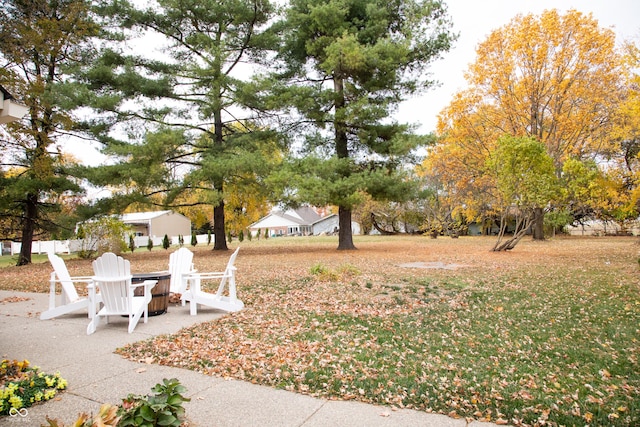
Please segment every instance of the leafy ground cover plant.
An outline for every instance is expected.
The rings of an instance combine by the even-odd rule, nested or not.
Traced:
[[[9,415],[11,411],[15,411],[32,406],[32,405],[52,399],[56,395],[58,391],[66,389],[67,381],[60,377],[57,373],[52,375],[41,372],[37,366],[31,366],[28,360],[22,361],[3,359],[0,365],[0,415]]]
[[[158,384],[151,389],[155,394],[147,396],[143,396],[130,394],[123,402],[121,408],[118,412],[120,419],[118,426],[123,427],[129,426],[136,427],[151,427],[160,426],[177,427],[181,425],[184,417],[184,409],[182,403],[191,400],[181,395],[187,391],[179,382],[176,378],[172,379],[164,379],[162,384]]]

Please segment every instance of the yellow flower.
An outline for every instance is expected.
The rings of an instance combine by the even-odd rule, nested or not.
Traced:
[[[48,376],[44,378],[45,379],[47,387],[53,387],[55,384],[55,378]]]
[[[11,406],[12,407],[18,409],[22,407],[23,405],[22,399],[18,396],[14,396],[16,395],[10,397],[9,402]]]
[[[68,384],[66,380],[62,378],[59,378],[57,388],[61,390],[65,389],[66,388]]]

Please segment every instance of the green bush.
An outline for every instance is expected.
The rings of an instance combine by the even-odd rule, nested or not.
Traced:
[[[78,253],[81,258],[89,258],[100,255],[106,252],[112,252],[119,254],[127,250],[128,246],[125,240],[125,236],[131,233],[131,227],[125,224],[120,220],[114,217],[108,216],[103,216],[83,223],[78,229],[78,237],[81,241],[81,247]]]
[[[135,251],[136,247],[135,243],[135,239],[134,234],[130,234],[129,237],[129,248],[132,253]]]

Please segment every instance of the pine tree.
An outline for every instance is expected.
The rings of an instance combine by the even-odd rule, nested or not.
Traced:
[[[0,158],[0,169],[13,168],[21,170],[19,174],[3,175],[0,187],[0,217],[15,217],[21,220],[21,250],[16,265],[30,264],[32,243],[35,234],[57,228],[51,215],[61,208],[56,199],[59,194],[82,194],[83,190],[78,184],[79,179],[69,171],[69,161],[55,148],[59,138],[78,129],[77,120],[69,111],[66,94],[61,88],[66,80],[70,79],[69,72],[87,55],[89,38],[97,33],[98,28],[89,16],[89,2],[77,0],[55,1],[30,1],[4,0],[0,9],[0,80],[5,88],[29,109],[24,119],[6,125],[6,132],[0,140],[0,148],[3,152],[10,151],[11,155]]]
[[[415,160],[415,151],[430,140],[412,133],[409,126],[389,119],[402,98],[433,85],[426,72],[428,63],[450,48],[454,36],[449,31],[451,24],[446,14],[446,5],[439,1],[333,0],[292,0],[283,23],[283,48],[280,54],[283,66],[278,77],[291,76],[289,80],[280,79],[272,83],[287,96],[282,98],[287,107],[293,108],[306,119],[305,125],[314,124],[307,135],[304,157],[294,159],[279,172],[278,181],[283,188],[283,194],[291,195],[295,202],[319,206],[338,205],[339,227],[338,249],[355,249],[352,237],[352,209],[362,201],[364,193],[381,200],[403,201],[414,194],[415,185],[403,168]]]

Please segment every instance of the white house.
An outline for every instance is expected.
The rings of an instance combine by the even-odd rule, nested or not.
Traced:
[[[249,228],[253,235],[263,232],[268,229],[270,236],[298,235],[308,235],[313,234],[312,224],[322,218],[312,207],[303,207],[293,210],[291,209],[284,212],[275,210],[255,223],[251,224]]]
[[[191,233],[191,221],[186,217],[169,209],[164,211],[129,213],[121,215],[120,219],[126,224],[131,226],[133,233],[139,236],[162,237],[166,234],[168,236],[189,236]]]
[[[263,234],[265,230],[268,230],[270,236],[300,235],[317,235],[325,233],[329,234],[338,231],[338,215],[332,214],[322,217],[313,207],[302,207],[295,210],[291,209],[284,212],[275,210],[255,223],[251,224],[249,228],[252,234],[256,235],[259,233]],[[352,223],[352,230],[354,234],[359,234],[359,225],[356,223]]]
[[[0,84],[0,124],[3,124],[18,120],[28,113],[28,107],[19,103],[15,102],[15,98],[3,87]]]

